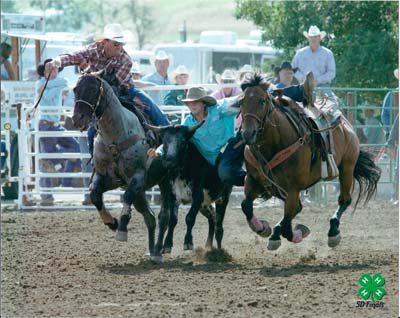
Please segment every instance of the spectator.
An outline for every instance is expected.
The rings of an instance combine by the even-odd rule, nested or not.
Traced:
[[[62,69],[53,69],[51,73],[46,67],[46,64],[52,61],[51,59],[46,59],[43,64],[39,64],[37,68],[37,74],[41,77],[36,84],[36,92],[38,97],[43,93],[42,97],[39,104],[39,108],[41,112],[47,110],[39,115],[39,131],[56,131],[54,132],[66,131],[66,129],[60,125],[60,116],[57,110],[50,112],[51,108],[55,108],[62,105],[62,96],[63,90],[68,84],[67,79],[57,76]],[[75,138],[69,137],[43,137],[39,139],[39,147],[41,153],[48,153],[79,152],[79,145]],[[59,171],[64,172],[74,172],[76,164],[80,164],[78,160],[47,159],[41,161],[41,170],[45,172]],[[46,206],[54,204],[54,197],[50,194],[41,194],[41,204]],[[41,187],[51,188],[52,184],[50,178],[40,178],[40,183]],[[62,185],[66,187],[71,187],[72,183],[72,178],[62,178]],[[50,77],[45,90],[44,88],[47,77]]]
[[[132,64],[131,72],[133,80],[141,80],[142,74],[141,69],[140,71],[140,66],[138,62],[134,61]]]
[[[1,54],[0,58],[1,68],[1,80],[17,80],[17,78],[12,67],[12,65],[10,61],[9,62],[9,58],[12,52],[12,47],[7,43],[2,41],[1,46]]]
[[[251,65],[247,64],[244,64],[240,69],[238,73],[239,75],[239,81],[242,82],[245,78],[250,76],[254,74],[254,71]]]
[[[312,71],[316,82],[316,85],[321,88],[322,93],[332,97],[333,93],[330,86],[331,81],[336,77],[336,68],[333,52],[327,48],[320,45],[321,40],[326,36],[326,32],[322,31],[321,32],[317,26],[311,26],[308,32],[304,31],[303,34],[309,40],[309,45],[297,51],[293,59],[292,64],[293,68],[296,69],[295,76],[301,83],[305,78],[307,73]]]
[[[184,105],[181,101],[186,95],[187,89],[178,89],[176,90],[172,90],[167,93],[164,99],[164,105],[180,105],[178,106]],[[190,76],[189,72],[185,66],[183,65],[179,65],[174,72],[172,72],[170,77],[174,82],[175,80],[176,85],[186,85],[188,82]]]
[[[217,90],[211,94],[211,96],[218,100],[239,95],[243,91],[238,87],[225,87]],[[234,71],[229,69],[225,69],[221,76],[217,76],[217,81],[221,84],[237,84],[237,80],[236,75]]]
[[[298,85],[299,84],[298,80],[294,77],[294,70],[290,62],[288,61],[283,61],[279,69],[278,74],[278,81],[276,84],[276,88],[283,88],[294,85]]]
[[[391,89],[385,96],[383,102],[381,116],[381,120],[385,131],[385,135],[386,139],[388,139],[391,128],[394,121],[395,115],[395,95],[399,96],[398,95],[398,90],[396,95]],[[394,75],[397,80],[399,79],[399,71],[397,68],[394,72]]]
[[[395,162],[394,177],[394,185],[392,193],[391,202],[396,206],[399,202],[399,151],[398,147],[399,141],[399,115],[397,115],[393,125],[390,132],[388,140],[386,144],[386,148],[389,156],[393,159],[393,157]]]
[[[156,55],[154,59],[154,64],[156,71],[143,77],[143,80],[149,82],[153,83],[157,85],[173,85],[173,82],[169,79],[168,74],[168,69],[171,63],[172,57],[162,50],[160,50]],[[156,104],[162,105],[164,99],[167,92],[165,91],[149,91],[148,95],[149,94]]]
[[[380,122],[375,116],[375,111],[374,107],[371,107],[368,102],[366,102],[364,108],[364,113],[365,119],[363,131],[367,139],[367,143],[373,145],[382,145],[385,141],[384,131]]]

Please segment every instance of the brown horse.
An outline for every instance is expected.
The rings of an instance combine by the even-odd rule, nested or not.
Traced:
[[[260,196],[268,199],[274,196],[284,200],[284,216],[274,228],[267,249],[276,250],[281,244],[280,235],[294,243],[300,243],[311,231],[305,226],[299,224],[292,230],[292,220],[301,211],[302,207],[299,197],[300,191],[308,188],[321,180],[321,168],[323,153],[316,142],[318,139],[312,129],[305,130],[304,134],[299,132],[296,126],[287,114],[287,106],[282,105],[277,98],[273,98],[268,90],[269,84],[261,75],[257,74],[242,83],[243,95],[239,103],[242,115],[242,137],[247,146],[245,153],[247,172],[244,190],[245,198],[242,203],[242,209],[252,229],[260,235],[266,237],[271,234],[271,229],[266,221],[260,221],[253,213],[253,200]],[[380,176],[380,169],[376,166],[368,153],[360,151],[358,139],[351,125],[344,117],[340,116],[339,126],[332,130],[335,151],[334,159],[339,171],[340,193],[338,200],[339,207],[330,219],[330,228],[328,234],[328,246],[333,247],[339,244],[340,240],[339,222],[342,215],[352,201],[353,181],[355,178],[359,185],[359,193],[355,207],[361,198],[365,196],[365,204],[376,193],[376,189]]]

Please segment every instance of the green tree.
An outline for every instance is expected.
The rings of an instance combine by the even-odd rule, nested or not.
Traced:
[[[265,39],[273,39],[275,47],[283,50],[283,58],[292,58],[297,48],[309,45],[302,32],[308,29],[310,25],[317,25],[320,29],[328,32],[328,36],[323,40],[322,45],[331,49],[334,53],[337,67],[337,75],[333,85],[343,87],[395,87],[397,84],[392,74],[394,69],[398,67],[398,52],[399,40],[398,13],[399,7],[398,2],[388,1],[364,1],[360,2],[340,1],[288,1],[284,2],[268,1],[236,0],[236,17],[251,20],[265,31],[264,35]]]

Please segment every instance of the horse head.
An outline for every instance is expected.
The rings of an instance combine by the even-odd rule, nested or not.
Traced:
[[[75,96],[75,104],[72,119],[74,126],[82,131],[87,129],[89,125],[92,120],[94,115],[100,115],[99,112],[101,98],[104,94],[103,82],[101,78],[101,71],[96,73],[92,73],[81,75],[74,89],[73,89]]]
[[[240,103],[242,118],[242,137],[246,144],[254,144],[256,141],[258,133],[263,130],[266,118],[273,106],[272,103],[272,98],[268,91],[269,84],[261,74],[257,73],[243,82],[242,81],[241,87],[243,92]]]
[[[147,125],[153,131],[160,134],[162,141],[163,152],[162,157],[162,162],[165,168],[170,169],[175,169],[178,167],[183,166],[185,158],[186,151],[189,145],[189,141],[199,127],[203,125],[205,121],[204,120],[193,126],[188,126],[178,125],[170,126],[158,127]]]

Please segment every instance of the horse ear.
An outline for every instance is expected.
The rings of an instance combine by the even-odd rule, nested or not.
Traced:
[[[265,91],[268,91],[270,84],[270,83],[266,81],[262,81],[264,82],[260,83],[261,88]]]
[[[105,70],[106,69],[102,69],[102,70],[96,72],[92,72],[91,74],[98,77],[102,78],[104,74]]]

